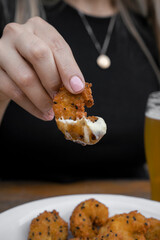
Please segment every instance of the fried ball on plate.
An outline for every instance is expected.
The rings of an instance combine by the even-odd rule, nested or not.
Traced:
[[[55,210],[54,210],[51,212],[45,211],[35,218],[32,221],[30,225],[29,235],[28,236],[28,240],[67,240],[68,236],[68,225],[59,215],[59,213]]]
[[[149,218],[150,219],[146,219],[149,221],[150,225],[150,226],[145,235],[146,239],[147,240],[160,240],[160,220],[153,218]]]
[[[136,211],[133,211],[129,213],[118,214],[112,217],[108,220],[106,225],[100,228],[99,235],[100,236],[106,236],[112,232],[115,235],[120,239],[125,240],[146,240],[145,235],[150,225],[149,221],[141,214]]]
[[[119,237],[115,234],[111,232],[106,236],[100,236],[90,238],[88,237],[81,238],[83,237],[79,238],[78,237],[76,238],[72,238],[69,240],[123,240],[123,239]]]
[[[86,83],[85,88],[83,92],[79,94],[73,94],[68,91],[65,87],[61,87],[59,91],[54,98],[53,103],[53,109],[55,114],[55,118],[57,125],[60,130],[65,136],[66,139],[75,142],[79,143],[83,145],[91,145],[97,143],[106,133],[106,129],[107,129],[105,121],[101,117],[93,116],[87,117],[87,112],[85,112],[85,106],[89,108],[93,106],[94,102],[91,89],[92,83]]]
[[[89,199],[87,200],[82,202],[77,205],[75,209],[74,209],[70,218],[70,229],[74,237],[84,238],[86,237],[91,238],[97,236],[99,231],[99,227],[105,225],[108,219],[108,208],[102,203],[94,199]]]

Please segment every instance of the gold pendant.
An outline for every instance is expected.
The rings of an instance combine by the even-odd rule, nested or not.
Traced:
[[[100,68],[105,69],[109,68],[111,64],[111,61],[109,57],[103,54],[101,55],[97,58],[97,64]]]

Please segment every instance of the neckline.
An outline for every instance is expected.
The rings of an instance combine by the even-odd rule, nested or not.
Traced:
[[[60,1],[62,2],[67,6],[76,12],[79,11],[87,17],[87,18],[94,19],[98,21],[99,20],[106,20],[112,18],[114,16],[118,15],[118,12],[117,12],[114,14],[106,16],[96,16],[89,14],[86,13],[75,8],[75,7],[68,3],[63,0]]]

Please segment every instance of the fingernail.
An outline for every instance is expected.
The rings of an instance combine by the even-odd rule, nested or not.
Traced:
[[[54,116],[54,113],[52,107],[47,113],[43,115],[44,119],[47,120],[53,120]]]
[[[73,76],[70,80],[70,84],[72,89],[74,92],[78,92],[82,90],[84,88],[84,84],[80,78],[76,76]]]

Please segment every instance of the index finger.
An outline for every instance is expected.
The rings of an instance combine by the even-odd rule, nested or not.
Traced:
[[[51,50],[53,54],[58,70],[59,74],[64,85],[70,92],[75,94],[80,92],[83,91],[85,85],[85,81],[82,73],[76,62],[76,61],[72,53],[71,49],[67,43],[64,39],[55,28],[42,19],[38,17],[34,17],[29,20],[26,24],[27,27],[32,27],[33,30],[35,35],[36,35],[40,38],[46,43],[47,43]]]

